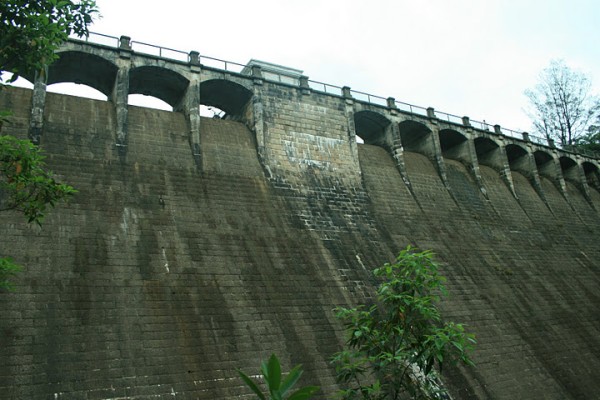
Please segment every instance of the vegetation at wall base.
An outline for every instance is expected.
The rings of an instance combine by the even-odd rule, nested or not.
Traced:
[[[369,307],[337,308],[336,314],[344,323],[348,337],[345,350],[335,354],[332,361],[336,369],[338,383],[343,387],[340,396],[343,400],[355,399],[376,400],[403,399],[408,396],[414,399],[444,399],[445,391],[435,370],[436,365],[441,372],[443,366],[460,362],[473,367],[469,354],[476,342],[473,335],[466,332],[462,324],[444,322],[436,304],[446,292],[443,284],[445,280],[438,272],[438,266],[431,251],[417,251],[409,246],[401,251],[393,264],[387,263],[373,272],[375,277],[382,280],[378,287],[376,304]]]
[[[239,375],[245,383],[257,396],[260,400],[305,400],[309,399],[319,390],[319,386],[305,386],[288,395],[294,385],[296,384],[303,372],[301,365],[296,366],[284,377],[282,377],[281,366],[279,361],[275,354],[272,354],[268,361],[261,364],[261,370],[268,393],[264,394],[257,383],[240,370],[238,370]]]

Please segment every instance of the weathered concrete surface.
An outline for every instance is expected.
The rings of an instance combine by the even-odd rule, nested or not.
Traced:
[[[546,203],[528,178],[512,166],[508,182],[500,149],[478,146],[477,174],[463,152],[458,162],[433,132],[411,125],[407,131],[424,134],[415,144],[394,149],[395,137],[409,133],[369,128],[369,137],[381,146],[353,144],[353,103],[303,94],[266,83],[261,86],[248,129],[243,123],[209,119],[200,120],[201,168],[190,150],[190,126],[185,114],[129,107],[127,114],[127,149],[125,157],[115,147],[119,124],[114,104],[48,93],[45,104],[42,143],[53,171],[80,191],[70,204],[54,209],[41,229],[26,225],[19,216],[1,213],[0,255],[9,254],[28,268],[18,277],[16,292],[0,294],[0,391],[6,399],[42,398],[75,399],[153,398],[226,399],[248,393],[234,370],[257,371],[260,360],[276,351],[286,366],[302,362],[306,370],[303,382],[322,385],[322,398],[331,398],[336,388],[328,357],[339,349],[343,336],[331,310],[337,305],[361,303],[373,293],[369,270],[389,260],[408,243],[434,250],[444,265],[451,297],[442,304],[448,318],[467,323],[480,342],[474,355],[478,368],[447,369],[445,378],[455,398],[536,399],[593,398],[600,390],[597,372],[600,368],[600,244],[600,192],[591,184],[587,200],[580,181],[539,177]],[[26,138],[30,124],[31,91],[12,90],[1,93],[0,108],[10,107],[16,114],[9,132]],[[252,124],[259,114],[261,129]]]

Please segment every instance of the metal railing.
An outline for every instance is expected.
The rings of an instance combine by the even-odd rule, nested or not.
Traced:
[[[388,101],[393,100],[394,109],[416,115],[427,117],[431,116],[427,108],[391,99],[322,82],[307,79],[309,89],[319,92],[337,96],[344,96],[344,90],[347,89],[353,99],[375,105],[387,107],[392,106]],[[143,54],[184,62],[191,62],[191,54],[183,51],[142,42],[129,40],[130,50]],[[496,129],[494,124],[490,124],[485,121],[468,120],[467,125],[483,131],[489,131],[513,138],[530,141],[537,144],[555,148],[546,138],[506,128]],[[197,54],[199,62],[205,67],[223,70],[235,73],[244,73],[247,66],[239,63]],[[76,37],[73,39],[119,48],[122,44],[122,38],[94,32],[90,32],[86,38],[82,39]],[[264,78],[265,80],[288,84],[298,84],[298,77],[292,77],[272,71],[269,71]],[[466,117],[462,117],[441,111],[435,110],[433,115],[440,120],[464,126]],[[563,146],[564,150],[575,152],[591,157],[600,159],[600,154],[590,150]]]

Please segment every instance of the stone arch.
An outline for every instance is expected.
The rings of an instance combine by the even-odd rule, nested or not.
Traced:
[[[383,115],[373,111],[364,110],[354,113],[354,118],[356,134],[359,137],[363,140],[365,144],[371,144],[390,149],[391,138],[388,137],[388,128],[392,122],[388,118]]]
[[[180,74],[172,70],[160,67],[152,66],[141,66],[130,70],[129,75],[129,94],[141,94],[155,97],[165,102],[175,109],[178,106],[183,98],[190,81]]]
[[[229,119],[242,120],[248,117],[249,106],[253,95],[252,91],[237,83],[228,80],[220,79],[212,79],[200,83],[200,104],[207,106],[213,106],[225,111],[226,115],[225,117]]]
[[[469,155],[467,137],[456,130],[450,129],[442,129],[439,133],[439,138],[442,155],[447,158],[462,161],[468,163],[471,161]]]
[[[557,174],[556,173],[556,168],[554,163],[552,162],[554,158],[553,158],[552,154],[546,151],[540,150],[536,150],[534,153],[534,157],[537,168],[540,175],[555,179]]]
[[[474,139],[475,150],[479,164],[487,166],[499,171],[504,168],[504,164],[502,154],[500,147],[497,143],[490,139],[486,137],[478,137]]]
[[[589,186],[594,188],[600,192],[600,169],[594,164],[587,161],[582,163],[583,170],[588,184]]]
[[[47,85],[69,82],[86,85],[97,90],[106,96],[110,98],[113,90],[117,74],[118,68],[114,63],[94,54],[76,51],[66,51],[57,53],[59,58],[48,67]],[[31,80],[31,77],[26,78]]]
[[[506,145],[505,149],[510,169],[514,171],[528,172],[527,157],[528,151],[521,146],[516,144],[511,143]]]
[[[578,165],[576,161],[572,158],[567,156],[561,156],[559,159],[561,169],[563,173],[563,177],[567,180],[577,182],[579,181],[578,170]]]
[[[431,158],[434,158],[434,149],[432,141],[432,130],[424,124],[416,121],[406,120],[399,123],[399,130],[402,144],[405,151],[419,153]]]

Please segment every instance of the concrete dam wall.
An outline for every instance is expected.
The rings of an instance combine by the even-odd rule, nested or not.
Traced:
[[[447,368],[443,379],[455,399],[591,399],[599,393],[600,347],[600,188],[598,160],[438,120],[434,116],[411,116],[389,107],[385,111],[343,95],[334,96],[258,78],[201,69],[196,85],[199,102],[228,109],[228,119],[205,119],[176,104],[187,104],[196,97],[183,89],[181,100],[172,95],[175,112],[132,107],[119,102],[119,76],[129,76],[129,88],[144,85],[122,70],[144,66],[135,54],[118,55],[108,102],[47,93],[36,100],[36,90],[12,89],[0,92],[0,109],[13,109],[12,123],[0,131],[37,140],[45,151],[49,168],[80,192],[70,202],[50,212],[42,228],[26,224],[20,215],[0,212],[0,256],[10,255],[26,269],[15,278],[16,291],[0,293],[0,397],[8,399],[222,399],[251,397],[235,370],[257,373],[260,361],[276,352],[286,368],[301,363],[306,370],[301,382],[322,386],[319,398],[332,399],[337,388],[329,358],[340,349],[345,336],[331,309],[370,301],[375,290],[370,270],[390,261],[408,244],[433,250],[442,264],[450,295],[442,303],[444,317],[467,324],[479,341],[473,356],[477,368]],[[55,72],[50,68],[47,84],[67,75],[67,61],[86,53],[79,42],[70,42]],[[110,49],[92,48],[98,58]],[[356,133],[366,141],[357,145]]]

